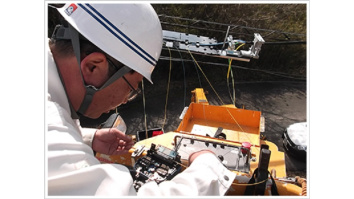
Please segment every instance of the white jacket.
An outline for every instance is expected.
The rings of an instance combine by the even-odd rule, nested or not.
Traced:
[[[129,195],[148,196],[179,196],[186,195],[190,196],[207,195],[224,195],[237,175],[225,168],[215,156],[211,154],[205,154],[201,155],[194,161],[192,165],[183,172],[179,174],[170,181],[166,181],[158,185],[154,182],[147,183],[140,188],[138,194],[132,186],[133,180],[129,171],[125,166],[117,164],[102,164],[95,158],[91,146],[91,142],[96,129],[91,129],[81,128],[79,121],[71,118],[69,103],[59,76],[51,53],[48,49],[48,99],[46,104],[47,122],[48,130],[45,137],[48,147],[46,153],[48,159],[47,178],[48,196],[61,195],[72,196],[77,195],[86,196],[90,195],[103,196],[125,196]]]

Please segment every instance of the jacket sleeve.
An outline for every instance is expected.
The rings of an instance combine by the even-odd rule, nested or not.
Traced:
[[[64,195],[68,196],[81,195],[79,196],[88,195],[114,196],[131,195],[136,195],[136,192],[132,186],[133,181],[129,171],[125,166],[116,164],[102,164],[96,159],[90,146],[84,143],[80,130],[80,126],[73,120],[68,112],[56,103],[49,100],[47,102],[47,128],[46,137],[47,149],[46,153],[47,161],[47,187],[48,195],[52,196],[57,195]]]
[[[92,128],[81,128],[82,137],[85,144],[86,144],[91,147],[92,147],[92,142],[95,134],[97,130],[98,129]]]
[[[136,192],[132,185],[133,181],[128,169],[125,166],[117,164],[103,164],[99,165],[95,165],[77,170],[69,172],[64,174],[51,177],[48,181],[48,195],[53,196],[98,196],[105,196],[103,197],[112,196],[116,197],[125,196],[135,196]]]
[[[127,168],[123,165],[105,164],[101,164],[94,156],[91,147],[84,143],[80,130],[76,122],[72,120],[69,113],[55,102],[47,101],[47,120],[48,130],[46,133],[47,150],[46,155],[48,159],[47,177],[48,195],[65,195],[69,196],[80,195],[104,195],[108,196],[133,195],[137,195],[132,185],[133,181]],[[199,156],[193,161],[192,165],[170,181],[166,181],[158,185],[154,182],[147,183],[141,187],[138,193],[139,196],[162,196],[167,195],[178,196],[189,195],[187,196],[210,195],[224,195],[230,186],[236,175],[224,167],[215,155],[206,153]]]
[[[190,166],[181,173],[174,177],[172,180],[163,182],[158,185],[152,181],[144,185],[139,189],[138,196],[153,196],[151,195],[160,196],[174,195],[183,196],[221,196],[225,194],[228,189],[231,185],[236,176],[236,174],[228,170],[220,161],[215,155],[207,153],[208,154],[203,154],[197,157]]]

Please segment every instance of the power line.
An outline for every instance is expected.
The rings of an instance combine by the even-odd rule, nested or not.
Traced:
[[[268,74],[281,77],[286,78],[303,81],[306,81],[306,77],[294,75],[290,75],[285,73],[271,71],[267,70],[257,69],[240,66],[232,65],[231,67],[239,69],[256,71],[258,72],[262,72]],[[162,56],[160,56],[160,60],[171,60],[177,62],[183,61],[184,62],[194,62],[194,61],[189,59],[173,58]],[[209,62],[197,61],[200,63],[210,65],[223,66],[228,67],[228,64],[219,63],[213,62]]]
[[[173,26],[203,30],[209,31],[216,32],[226,33],[226,27],[231,26],[230,27],[230,34],[235,34],[247,36],[253,36],[253,34],[248,31],[257,32],[263,32],[261,37],[275,40],[286,41],[290,41],[292,36],[293,37],[299,37],[303,38],[304,36],[306,39],[306,34],[298,33],[287,32],[276,30],[260,28],[251,27],[239,25],[222,23],[217,22],[213,22],[201,20],[186,18],[173,16],[169,16],[165,14],[164,14],[159,15],[159,16],[161,23],[161,24]],[[175,23],[164,21],[165,17],[167,19],[176,19],[190,22],[194,22],[190,25],[187,25]],[[209,28],[194,26],[197,24],[202,24],[217,25],[222,27],[224,26],[225,28],[222,30],[214,28]],[[268,38],[272,35],[277,35],[281,35],[286,38],[285,39],[281,39],[277,38]],[[243,33],[232,31],[235,30],[238,29],[244,30],[248,33]]]

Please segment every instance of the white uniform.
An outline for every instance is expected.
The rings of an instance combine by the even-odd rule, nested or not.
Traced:
[[[48,83],[47,118],[48,131],[46,133],[46,140],[48,147],[46,154],[48,159],[48,195],[67,195],[72,196],[76,195],[119,196],[135,195],[142,196],[162,196],[171,195],[176,196],[187,195],[191,196],[206,195],[224,195],[230,186],[236,176],[222,165],[215,155],[209,154],[200,155],[189,168],[175,177],[170,181],[166,181],[158,185],[154,182],[147,183],[140,188],[138,194],[132,186],[133,180],[129,171],[125,166],[117,164],[100,164],[93,154],[91,144],[95,129],[91,129],[81,128],[79,121],[71,118],[69,103],[55,65],[50,49],[48,55]]]

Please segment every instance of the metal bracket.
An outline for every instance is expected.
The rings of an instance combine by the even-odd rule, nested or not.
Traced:
[[[136,161],[135,163],[135,157],[140,156],[143,152],[145,148],[145,145],[140,145],[140,147],[139,145],[131,155],[131,161],[132,165],[135,165]]]
[[[224,42],[219,42],[215,39],[203,36],[178,32],[163,30],[163,38],[165,47],[175,48],[181,50],[188,50],[192,52],[211,56],[215,56],[223,58],[236,59],[236,60],[249,62],[251,60],[248,58],[253,58],[258,59],[260,50],[262,46],[265,42],[261,35],[257,33],[254,34],[254,39],[253,44],[248,51],[242,50],[237,50],[235,43],[236,44],[245,44],[246,42],[242,40],[237,40],[233,39],[232,35],[226,35]]]
[[[134,158],[141,155],[143,152],[145,148],[145,145],[140,145],[140,146],[136,148],[134,152],[132,153],[131,157]]]
[[[268,145],[261,145],[261,149],[260,154],[258,166],[258,172],[256,182],[260,182],[266,180],[268,177],[268,169],[271,153],[271,152]],[[255,195],[264,195],[265,190],[266,186],[266,183],[260,183],[262,184],[257,184],[255,187]]]

